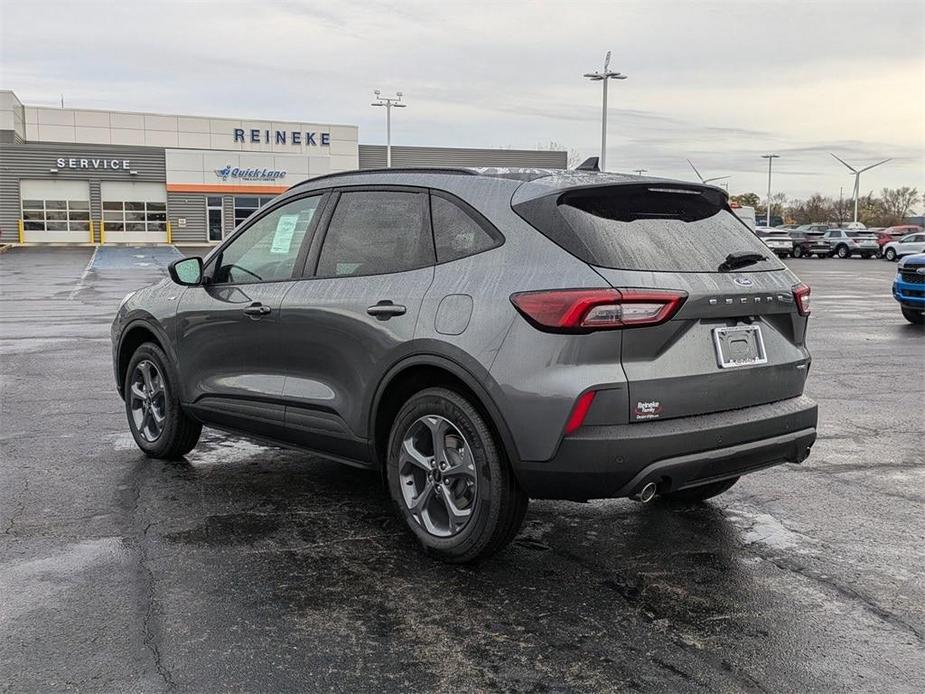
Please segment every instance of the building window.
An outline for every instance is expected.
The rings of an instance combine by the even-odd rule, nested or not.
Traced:
[[[258,209],[273,200],[273,197],[266,197],[249,196],[245,197],[234,197],[234,217],[235,227],[245,220]]]
[[[47,200],[23,199],[22,204],[23,231],[89,231],[89,202],[76,200]]]
[[[103,201],[103,219],[106,231],[119,232],[166,232],[167,223],[166,212],[166,203],[162,202]]]
[[[223,207],[223,200],[221,196],[208,196],[206,200],[207,202],[207,232],[209,241],[221,241],[223,237],[224,216]]]

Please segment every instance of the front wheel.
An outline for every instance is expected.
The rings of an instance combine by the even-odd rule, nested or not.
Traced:
[[[845,259],[849,257],[850,253],[847,247],[843,246],[839,246],[836,250],[836,255],[841,259]]]
[[[885,251],[884,256],[888,261],[893,262],[896,260],[897,254],[894,248],[889,248]]]
[[[797,259],[802,257],[803,255],[803,249],[799,246],[795,246],[793,252],[793,257]]]
[[[925,320],[925,311],[903,307],[901,307],[902,314],[906,320],[915,325],[922,325]]]
[[[730,489],[739,479],[739,477],[734,477],[728,479],[684,489],[678,491],[665,493],[660,495],[663,500],[671,502],[684,503],[696,503],[719,495]]]
[[[152,343],[143,343],[134,353],[127,368],[123,392],[127,417],[131,433],[138,447],[151,458],[175,459],[183,456],[194,448],[201,433],[202,425],[187,416],[180,405],[178,392],[167,357],[160,347]]]
[[[520,488],[485,419],[468,399],[451,390],[436,387],[423,390],[411,397],[400,410],[392,426],[388,447],[387,476],[391,495],[407,525],[428,552],[447,562],[462,563],[484,558],[500,550],[512,540],[520,529],[529,500]]]

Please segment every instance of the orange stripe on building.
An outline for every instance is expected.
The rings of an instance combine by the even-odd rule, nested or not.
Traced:
[[[172,184],[168,183],[165,188],[169,192],[206,193],[220,194],[235,193],[276,194],[282,193],[288,190],[290,186],[262,185],[229,185],[217,186],[213,184],[180,184],[176,183]]]

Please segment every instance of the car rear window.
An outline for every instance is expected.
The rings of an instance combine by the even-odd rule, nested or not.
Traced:
[[[764,260],[738,270],[743,272],[781,269],[783,265],[759,238],[731,212],[722,193],[711,189],[677,186],[624,185],[620,186],[600,186],[567,192],[559,196],[552,210],[550,205],[523,203],[514,208],[530,223],[573,254],[594,265],[608,268],[647,271],[700,272],[717,272],[729,253],[755,252],[765,256]],[[557,214],[561,220],[549,220],[549,214]]]

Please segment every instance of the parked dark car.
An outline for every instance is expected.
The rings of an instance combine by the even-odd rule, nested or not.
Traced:
[[[877,254],[879,247],[875,236],[864,231],[856,231],[840,229],[830,229],[816,239],[810,247],[810,252],[820,257],[835,256],[842,258],[846,258],[857,255],[865,259],[873,257]]]
[[[802,394],[811,359],[805,343],[810,291],[731,212],[724,192],[714,187],[657,179],[574,171],[389,169],[322,176],[297,185],[250,217],[205,259],[185,258],[170,265],[170,278],[125,297],[112,326],[114,373],[135,442],[149,457],[180,457],[195,447],[203,425],[317,452],[347,464],[382,472],[401,517],[427,550],[449,561],[467,561],[496,552],[517,534],[530,498],[580,500],[621,497],[695,502],[723,493],[742,475],[778,463],[803,461],[816,437],[817,407]]]
[[[921,326],[925,320],[925,253],[904,256],[900,261],[897,270],[897,274],[892,289],[894,298],[900,303],[902,315],[911,323]]]
[[[818,231],[795,230],[788,232],[793,246],[792,254],[794,258],[811,257],[814,253],[814,247],[825,232]],[[825,255],[819,257],[827,257],[827,250]]]

